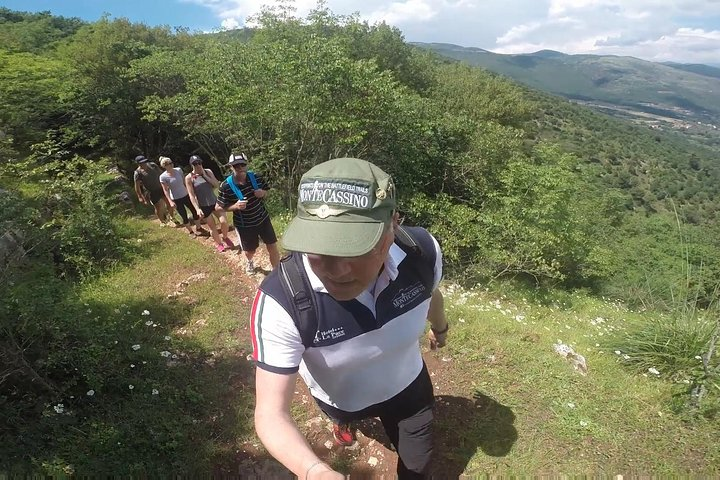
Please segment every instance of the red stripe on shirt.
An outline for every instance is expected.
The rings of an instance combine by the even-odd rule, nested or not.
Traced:
[[[260,303],[261,298],[263,294],[260,290],[258,290],[254,299],[252,308],[251,313],[251,338],[253,349],[253,359],[258,361],[258,341],[256,333],[256,322],[259,320],[256,318],[258,306]]]

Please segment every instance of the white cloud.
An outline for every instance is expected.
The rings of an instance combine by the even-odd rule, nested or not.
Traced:
[[[394,25],[401,24],[407,22],[421,22],[429,20],[436,16],[438,10],[425,0],[407,0],[403,2],[394,2],[371,13],[365,18],[371,23],[378,23],[383,21],[389,24]]]
[[[239,28],[241,24],[238,20],[232,17],[228,18],[226,18],[221,21],[221,28],[224,30],[233,30]]]
[[[363,0],[327,0],[327,5],[334,13],[344,15],[358,12],[361,19],[374,23],[382,21],[400,28],[408,41],[452,43],[482,48],[501,53],[526,53],[543,49],[552,49],[567,53],[584,53],[626,55],[653,60],[712,63],[720,61],[720,19],[720,0]],[[277,1],[255,0],[180,0],[205,6],[213,12],[222,28],[234,28],[248,23],[248,18],[258,13],[263,5],[278,5]],[[304,16],[317,5],[315,0],[296,0],[293,4],[297,16]]]
[[[513,26],[510,30],[496,40],[496,43],[501,45],[504,44],[511,44],[517,40],[521,39],[527,35],[533,32],[543,25],[539,22],[534,22],[529,24]]]

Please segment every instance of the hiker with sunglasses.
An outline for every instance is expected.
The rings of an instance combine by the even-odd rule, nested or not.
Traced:
[[[224,212],[215,209],[217,198],[213,190],[216,187],[220,184],[211,170],[203,168],[203,160],[197,155],[192,155],[189,160],[192,170],[186,175],[185,180],[186,187],[192,204],[200,219],[205,218],[218,252],[222,253],[228,248],[233,249],[234,243],[228,238],[228,229],[227,220]],[[216,220],[220,223],[220,229],[222,233],[222,239],[218,231]]]
[[[277,245],[277,238],[268,212],[263,201],[268,194],[269,186],[262,176],[248,170],[248,162],[245,154],[231,154],[227,165],[232,169],[232,173],[221,183],[217,200],[216,209],[233,212],[233,223],[238,233],[242,249],[247,259],[246,273],[253,274],[255,270],[253,258],[258,247],[260,238],[265,243],[272,268],[276,267],[279,262],[279,251]]]
[[[372,163],[354,158],[340,158],[314,166],[300,180],[297,213],[282,239],[284,248],[291,252],[258,288],[251,314],[251,335],[256,372],[255,426],[259,437],[269,452],[301,479],[339,479],[344,477],[318,458],[292,420],[290,409],[298,373],[303,378],[320,409],[332,420],[335,443],[349,446],[355,441],[351,423],[378,416],[398,454],[397,474],[400,479],[426,478],[429,473],[433,444],[431,429],[434,398],[432,383],[421,353],[419,340],[430,322],[427,335],[432,349],[445,345],[449,326],[445,316],[443,298],[438,288],[442,273],[442,255],[436,239],[424,228],[399,226],[393,178]]]

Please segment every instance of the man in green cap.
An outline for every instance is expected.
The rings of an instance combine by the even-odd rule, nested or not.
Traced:
[[[396,191],[392,178],[372,163],[360,159],[342,158],[322,163],[309,170],[300,181],[297,213],[281,241],[291,253],[261,284],[252,307],[251,332],[256,370],[256,398],[255,421],[257,433],[269,452],[301,479],[344,478],[316,456],[293,422],[289,412],[298,372],[302,377],[320,408],[333,420],[333,433],[337,444],[349,445],[355,442],[350,422],[378,416],[399,455],[397,472],[400,479],[424,478],[428,474],[432,451],[433,387],[418,344],[428,321],[432,325],[428,333],[431,349],[445,345],[448,328],[441,294],[437,288],[442,275],[442,255],[437,241],[423,228],[399,227],[396,209]]]

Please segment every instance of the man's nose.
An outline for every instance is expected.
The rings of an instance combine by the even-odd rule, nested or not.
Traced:
[[[321,256],[323,270],[333,279],[341,279],[345,276],[350,273],[350,262],[346,259],[341,257],[325,256]]]

